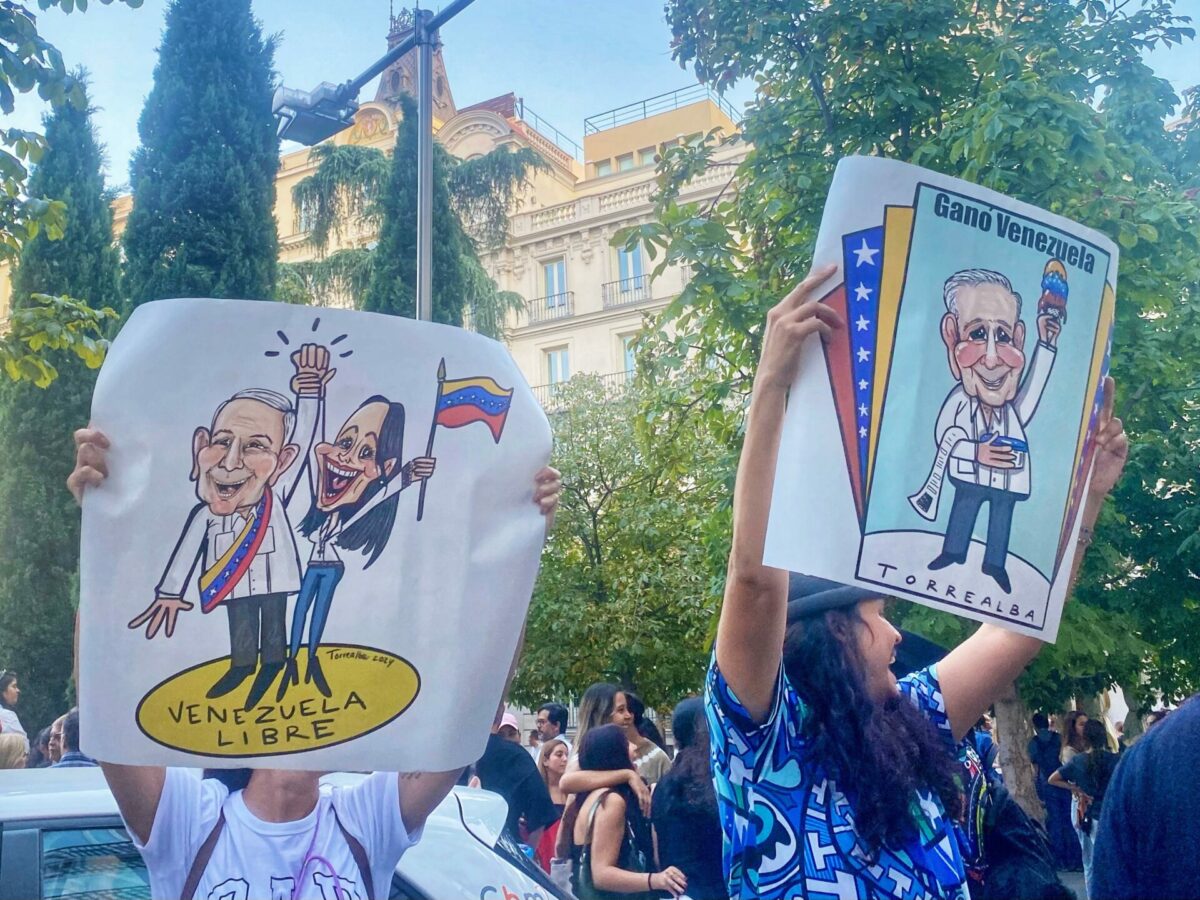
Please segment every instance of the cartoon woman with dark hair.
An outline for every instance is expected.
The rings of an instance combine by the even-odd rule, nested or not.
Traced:
[[[436,459],[419,456],[402,465],[405,412],[403,405],[376,394],[360,405],[342,425],[333,444],[323,439],[314,446],[311,472],[312,505],[298,529],[313,545],[296,603],[291,626],[289,655],[276,700],[282,700],[289,684],[299,684],[297,656],[308,619],[308,657],[305,682],[311,681],[325,697],[332,696],[317,654],[335,591],[346,569],[338,551],[361,551],[367,558],[364,569],[370,567],[386,547],[394,524],[401,491],[433,474]]]

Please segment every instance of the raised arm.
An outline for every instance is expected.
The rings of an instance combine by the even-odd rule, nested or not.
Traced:
[[[148,842],[165,780],[165,767],[115,765],[101,761],[100,765],[126,824],[142,844]],[[94,429],[80,429],[73,434],[76,446],[76,464],[67,481],[67,486],[80,505],[86,488],[100,486],[108,474],[106,453],[110,445],[106,435]],[[79,683],[78,637],[78,617],[74,669],[77,691]]]
[[[938,674],[952,730],[956,740],[961,739],[978,719],[1015,680],[1040,651],[1042,642],[1033,637],[985,624],[938,663]],[[1096,521],[1105,499],[1119,480],[1128,455],[1128,442],[1121,420],[1113,416],[1115,386],[1111,377],[1105,381],[1104,404],[1096,436],[1096,447],[1090,484],[1081,514],[1079,541],[1066,596],[1069,600]]]
[[[788,391],[798,372],[802,345],[815,333],[827,338],[844,323],[833,309],[818,302],[817,287],[837,270],[831,264],[813,272],[768,313],[766,332],[756,377],[747,431],[738,467],[733,508],[733,534],[724,599],[716,642],[716,661],[728,684],[756,722],[766,720],[780,664],[786,621],[787,572],[762,565],[766,530]]]

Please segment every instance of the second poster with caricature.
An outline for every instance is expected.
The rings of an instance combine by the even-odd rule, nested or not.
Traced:
[[[1114,244],[1090,229],[985,189],[904,164],[878,159],[848,158],[839,165],[823,217],[815,263],[836,262],[840,271],[821,298],[844,315],[848,327],[832,341],[806,355],[803,373],[789,403],[768,537],[766,563],[859,585],[1054,640],[1073,555],[1075,530],[1088,469],[1114,315],[1117,254]],[[829,512],[820,522],[792,512],[809,507]]]

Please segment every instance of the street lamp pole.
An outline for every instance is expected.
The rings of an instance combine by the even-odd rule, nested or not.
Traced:
[[[414,30],[412,35],[394,47],[357,77],[338,86],[324,83],[311,93],[279,87],[273,99],[273,111],[277,119],[279,137],[312,146],[353,125],[358,93],[364,85],[414,48],[418,50],[418,167],[416,315],[419,320],[430,321],[432,317],[432,246],[433,136],[432,132],[433,58],[440,27],[466,8],[474,0],[454,0],[438,13],[419,9],[414,11]]]
[[[414,28],[418,49],[418,124],[417,173],[418,180],[416,233],[417,237],[416,294],[416,318],[420,321],[432,321],[432,244],[433,144],[432,121],[433,99],[433,53],[437,40],[437,33],[429,28],[434,15],[429,10],[417,10],[414,19]]]

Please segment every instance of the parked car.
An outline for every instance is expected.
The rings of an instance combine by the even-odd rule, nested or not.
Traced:
[[[114,800],[98,768],[0,770],[0,900],[67,898],[74,900],[151,900],[146,868],[124,829]],[[503,831],[508,806],[497,794],[469,788],[455,788],[427,820],[421,842],[405,854],[393,877],[388,897],[402,900],[569,900]],[[323,778],[325,783],[350,784],[363,776],[340,773]]]

